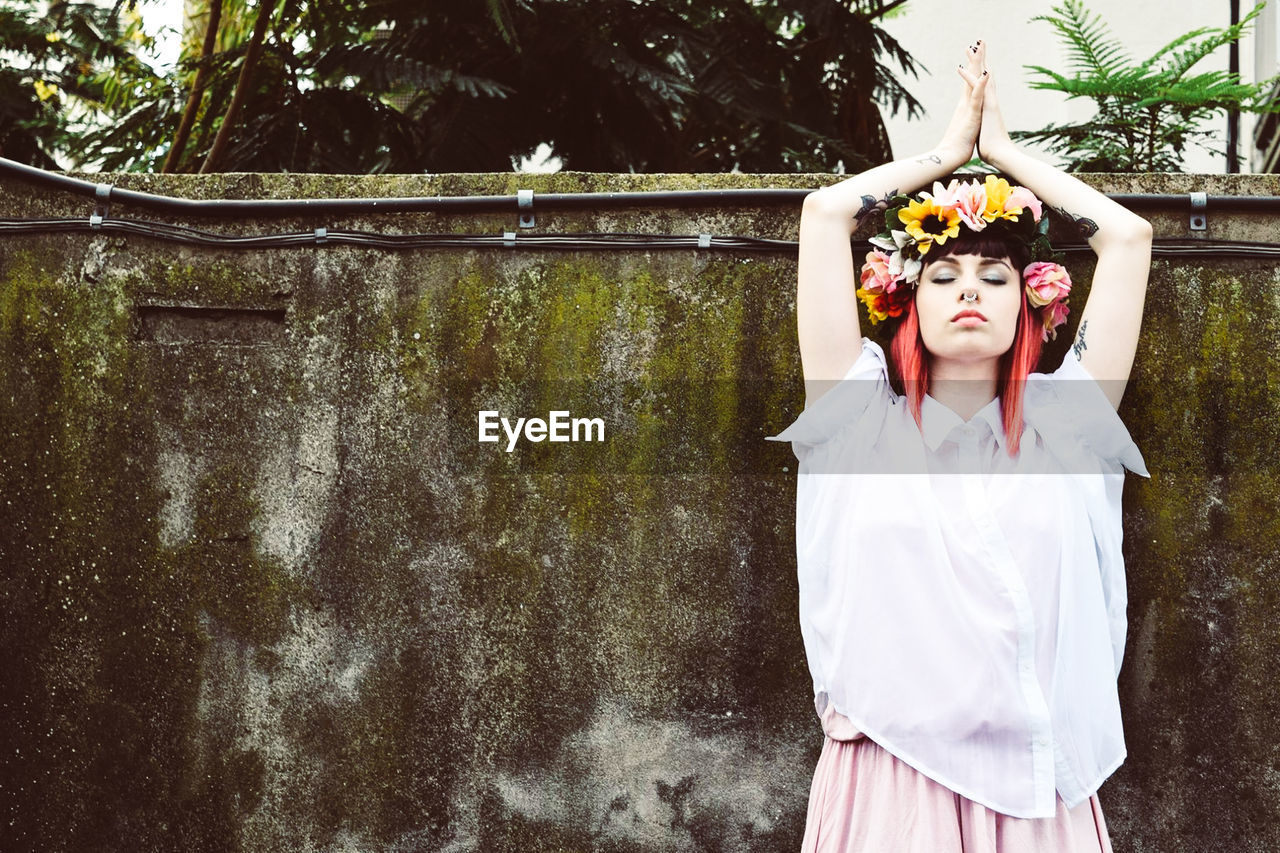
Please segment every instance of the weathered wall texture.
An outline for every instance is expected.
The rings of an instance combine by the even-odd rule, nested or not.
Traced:
[[[0,628],[5,684],[0,706],[0,849],[99,850],[779,851],[799,848],[808,786],[821,743],[796,617],[793,458],[787,445],[762,441],[794,418],[803,401],[794,318],[794,257],[706,251],[386,250],[340,247],[239,250],[195,248],[138,237],[80,234],[0,237]],[[1130,758],[1100,793],[1118,851],[1270,850],[1280,846],[1280,722],[1272,668],[1280,651],[1276,444],[1280,397],[1280,289],[1274,263],[1229,258],[1156,260],[1136,370],[1122,410],[1154,476],[1127,482],[1131,633],[1121,687]],[[318,176],[110,176],[118,186],[190,197],[405,196],[817,185],[828,176],[610,176],[563,174],[358,178]],[[535,233],[599,231],[741,234],[795,239],[797,207],[540,213]],[[554,407],[606,420],[607,445],[479,445],[476,412],[543,417]],[[241,234],[331,228],[500,234],[516,228],[514,215],[187,223]],[[1113,178],[1099,184],[1114,191],[1275,194],[1270,178]],[[92,203],[2,181],[2,217],[87,216]],[[1276,239],[1276,215],[1211,216],[1209,237]],[[1151,214],[1158,236],[1188,236],[1185,213]],[[1091,267],[1073,259],[1075,323]],[[159,215],[114,205],[112,215],[155,220]],[[1056,364],[1072,335],[1065,334],[1045,359]]]

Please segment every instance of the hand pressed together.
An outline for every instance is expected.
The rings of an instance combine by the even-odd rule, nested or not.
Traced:
[[[986,70],[986,84],[983,97],[980,134],[977,142],[978,156],[991,165],[1000,168],[1001,158],[1008,152],[1016,148],[1007,131],[1000,107],[994,79],[990,71]],[[985,47],[981,52],[985,62]]]
[[[964,62],[957,66],[957,72],[964,82],[964,88],[949,125],[937,149],[946,155],[947,166],[957,168],[970,160],[976,150],[977,156],[989,164],[998,167],[1000,158],[1016,147],[1008,134],[1000,108],[992,72],[986,66],[986,42],[978,39],[966,49]]]
[[[990,77],[985,68],[985,47],[980,40],[966,48],[966,60],[956,68],[964,83],[964,88],[949,125],[938,148],[950,162],[945,165],[953,169],[969,161],[979,140],[984,118],[983,110],[984,94]]]

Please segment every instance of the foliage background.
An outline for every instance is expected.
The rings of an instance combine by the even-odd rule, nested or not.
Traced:
[[[988,62],[994,72],[1010,130],[1036,131],[1050,124],[1077,124],[1091,121],[1097,109],[1091,98],[1068,98],[1064,93],[1032,87],[1039,77],[1030,67],[1038,64],[1062,73],[1071,69],[1071,51],[1050,24],[1035,18],[1051,13],[1061,0],[988,0],[966,5],[960,14],[945,13],[946,0],[913,0],[882,24],[898,43],[926,66],[911,89],[925,108],[924,118],[911,120],[886,114],[885,121],[895,151],[904,156],[930,147],[945,129],[960,88],[954,68],[967,43],[980,36],[988,42]],[[1170,5],[1166,0],[1085,0],[1089,10],[1102,16],[1108,29],[1130,55],[1141,61],[1174,39],[1199,27],[1228,27],[1230,18],[1227,0]],[[1240,66],[1244,81],[1265,80],[1277,71],[1274,51],[1269,55],[1265,44],[1278,38],[1274,11],[1264,11],[1240,41]],[[1225,156],[1189,144],[1179,170],[1188,173],[1225,173]],[[1215,152],[1226,148],[1227,118],[1222,112],[1199,121],[1195,128],[1210,134],[1205,140]],[[1243,171],[1250,171],[1251,142],[1258,118],[1247,112],[1240,116],[1240,157]],[[1193,74],[1228,70],[1229,48],[1222,45],[1193,69]],[[1030,151],[1047,162],[1064,163],[1065,157],[1032,140],[1023,140]],[[1240,0],[1241,16],[1252,10],[1254,0]]]
[[[1127,172],[1180,172],[1189,146],[1196,146],[1226,157],[1220,134],[1202,128],[1205,119],[1219,117],[1231,111],[1261,113],[1280,111],[1270,94],[1280,76],[1247,84],[1226,70],[1205,70],[1202,61],[1218,50],[1237,41],[1251,27],[1265,5],[1260,3],[1229,27],[1197,27],[1181,33],[1138,63],[1102,18],[1079,0],[1064,0],[1050,12],[1031,19],[1051,25],[1071,57],[1066,74],[1038,64],[1027,66],[1037,75],[1031,86],[1093,101],[1096,111],[1087,120],[1049,125],[1036,131],[1013,132],[1014,139],[1041,143],[1064,160],[1062,165],[1070,171]]]
[[[383,2],[272,0],[261,6],[242,0],[202,0],[188,6],[196,23],[218,18],[217,37],[206,56],[200,29],[185,42],[178,70],[164,74],[141,58],[148,41],[137,0],[103,4],[55,2],[41,15],[27,3],[0,0],[0,39],[11,48],[11,63],[0,78],[0,146],[7,157],[52,169],[59,162],[111,171],[294,171],[351,173],[504,171],[546,141],[568,169],[611,172],[830,171],[861,169],[893,156],[880,111],[919,115],[919,103],[905,86],[918,74],[916,62],[878,23],[906,1],[742,0],[491,0],[461,4],[447,0],[387,0]],[[172,158],[168,157],[195,89],[191,133]]]

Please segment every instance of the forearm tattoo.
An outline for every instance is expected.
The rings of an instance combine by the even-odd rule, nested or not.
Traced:
[[[1064,208],[1055,208],[1056,211],[1069,221],[1075,224],[1080,235],[1087,240],[1093,237],[1099,230],[1098,225],[1092,220],[1086,217],[1078,217],[1072,214]]]
[[[918,159],[915,162],[923,164],[929,161],[940,166],[942,162],[938,156],[934,154],[931,154]]]
[[[1091,219],[1084,217],[1078,217],[1076,221],[1077,226],[1082,237],[1087,240],[1091,238],[1098,232],[1099,228],[1097,224]]]
[[[898,194],[898,189],[895,188],[887,193],[882,200],[878,200],[870,195],[864,195],[861,197],[862,205],[861,209],[854,215],[854,221],[858,223],[863,222],[865,218],[875,212],[887,209],[889,201]]]
[[[855,214],[854,219],[859,222],[876,209],[877,204],[877,200],[874,196],[868,195],[861,196],[862,205],[859,211]]]
[[[1085,333],[1087,325],[1087,319],[1081,323],[1076,340],[1072,348],[1078,361],[1083,351],[1087,349],[1085,341]]]

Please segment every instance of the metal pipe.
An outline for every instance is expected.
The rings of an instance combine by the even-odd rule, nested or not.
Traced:
[[[360,212],[378,213],[435,211],[455,213],[520,211],[517,195],[488,196],[326,199],[219,199],[199,200],[169,197],[125,189],[75,178],[0,158],[0,171],[30,182],[69,193],[181,215],[220,216],[244,216],[252,214],[282,216]],[[781,204],[802,202],[810,189],[748,188],[682,191],[537,194],[537,209],[596,209],[600,208],[718,206],[749,203]]]
[[[1239,173],[1240,169],[1238,152],[1239,144],[1238,140],[1240,120],[1240,114],[1237,109],[1228,110],[1227,145],[1227,173]],[[1233,81],[1238,81],[1240,68],[1238,39],[1231,41],[1229,47],[1229,73]],[[1230,23],[1233,27],[1239,23],[1239,0],[1230,0]]]
[[[361,212],[366,213],[432,212],[455,213],[490,212],[524,212],[516,195],[446,197],[293,199],[184,199],[125,189],[50,172],[0,157],[0,174],[7,174],[36,184],[106,202],[125,204],[184,216],[279,217]],[[584,210],[631,207],[694,207],[746,205],[799,205],[813,189],[747,188],[670,191],[536,194],[537,210]],[[1190,210],[1190,194],[1108,194],[1109,198],[1131,209],[1173,208]],[[1212,195],[1206,198],[1210,210],[1280,211],[1280,196],[1250,196]]]

